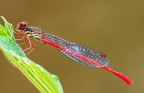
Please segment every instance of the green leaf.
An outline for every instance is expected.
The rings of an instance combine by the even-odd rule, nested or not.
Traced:
[[[41,66],[35,63],[29,59],[28,58],[25,54],[21,48],[15,41],[15,39],[13,33],[13,28],[12,24],[8,23],[5,18],[1,16],[5,23],[5,27],[4,28],[1,24],[0,27],[0,48],[3,52],[4,54],[11,64],[12,64],[22,72],[36,87],[41,93],[63,93],[62,87],[58,78],[56,75],[51,74],[47,71]]]

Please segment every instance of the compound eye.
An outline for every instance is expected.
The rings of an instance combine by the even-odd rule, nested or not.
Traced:
[[[25,28],[27,24],[26,22],[20,22],[18,26],[19,29],[25,29]]]

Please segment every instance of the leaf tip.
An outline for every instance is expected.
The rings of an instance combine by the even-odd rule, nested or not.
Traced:
[[[2,16],[0,16],[2,20],[3,18],[4,22],[7,22],[5,18]]]

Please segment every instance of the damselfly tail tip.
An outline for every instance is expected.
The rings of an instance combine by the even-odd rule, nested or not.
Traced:
[[[128,85],[132,85],[133,83],[132,79],[126,75],[119,72],[115,71],[117,73],[113,73],[116,75],[126,82]]]
[[[102,68],[114,74],[120,78],[124,81],[129,85],[132,85],[133,83],[132,79],[125,75],[115,70],[105,66],[103,67]]]
[[[133,85],[133,83],[132,79],[125,75],[123,80],[129,85],[131,85],[129,86]]]
[[[114,74],[116,75],[126,82],[127,84],[131,86],[133,83],[132,79],[125,75],[119,72]]]

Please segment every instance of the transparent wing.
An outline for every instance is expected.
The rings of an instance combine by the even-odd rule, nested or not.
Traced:
[[[107,57],[102,53],[98,51],[92,49],[81,45],[73,42],[70,42],[64,39],[54,35],[47,33],[44,34],[44,38],[45,38],[52,41],[52,42],[56,42],[55,43],[64,47],[67,49],[68,49],[75,52],[76,53],[80,54],[87,58],[99,63],[100,64],[104,66],[108,66],[109,65],[109,61]],[[94,67],[99,68],[99,66],[97,66],[91,63],[76,56],[75,55],[63,50],[60,51],[70,58],[75,61],[79,63],[90,67]]]

